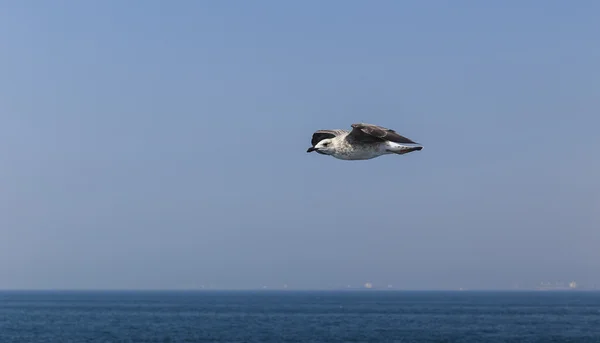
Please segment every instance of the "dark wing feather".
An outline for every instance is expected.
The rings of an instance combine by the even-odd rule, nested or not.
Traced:
[[[398,134],[393,130],[379,126],[370,124],[360,123],[350,125],[353,129],[349,136],[359,141],[367,142],[376,140],[385,141],[390,141],[401,144],[419,144],[405,137]]]
[[[313,147],[319,142],[324,139],[332,138],[344,133],[348,132],[344,130],[317,130],[317,131],[313,133],[311,143]]]

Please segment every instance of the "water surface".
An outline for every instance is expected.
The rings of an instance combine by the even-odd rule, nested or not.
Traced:
[[[190,292],[28,292],[6,291],[0,293],[0,343],[45,342],[509,342],[600,342],[600,293],[594,292],[399,292],[392,291],[326,292],[262,291],[252,292],[216,291]]]

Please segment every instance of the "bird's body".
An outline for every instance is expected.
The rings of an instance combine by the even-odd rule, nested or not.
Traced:
[[[366,160],[389,154],[397,154],[401,155],[414,151],[422,150],[422,146],[405,137],[398,135],[395,131],[376,125],[360,123],[361,124],[352,124],[352,130],[319,130],[313,133],[312,140],[312,147],[307,150],[307,152],[315,151],[320,154],[329,155],[335,158],[345,160]]]

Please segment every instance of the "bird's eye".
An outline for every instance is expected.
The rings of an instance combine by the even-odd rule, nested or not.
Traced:
[[[322,144],[325,146],[328,146],[330,144],[327,142]]]

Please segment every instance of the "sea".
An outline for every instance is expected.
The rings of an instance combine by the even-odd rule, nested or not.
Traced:
[[[566,291],[513,291],[507,292],[471,291],[368,291],[84,291],[0,291],[0,343],[54,342],[59,343],[110,342],[120,343],[215,342],[495,342],[600,342],[600,292]]]

